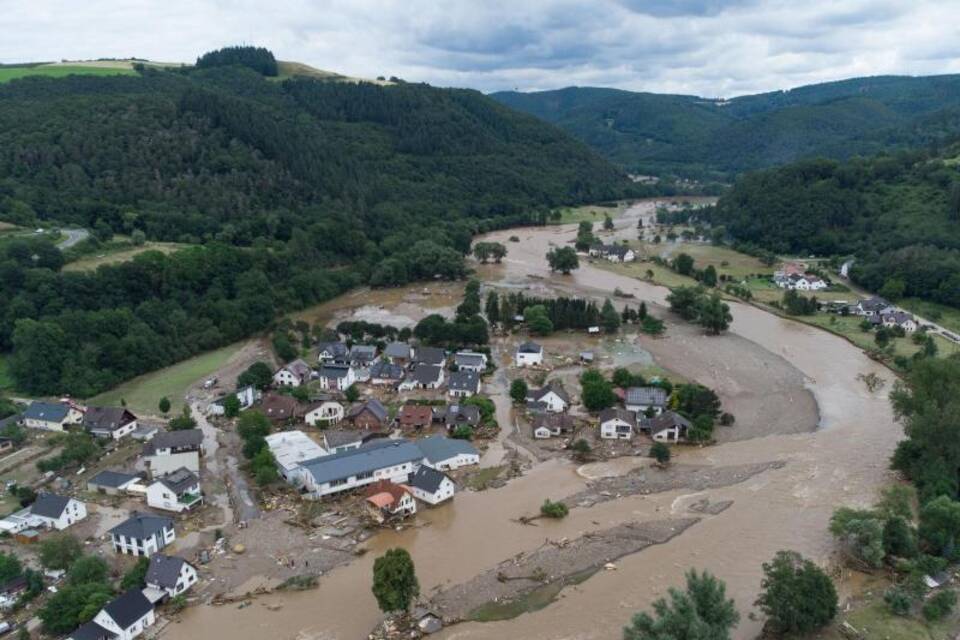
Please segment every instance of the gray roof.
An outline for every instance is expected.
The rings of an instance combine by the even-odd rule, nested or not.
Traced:
[[[365,410],[368,410],[372,413],[382,422],[386,421],[389,416],[389,412],[379,400],[374,398],[351,407],[347,414],[347,418],[356,416]]]
[[[195,450],[201,447],[203,440],[203,432],[199,429],[188,429],[184,430],[164,431],[159,432],[144,446],[143,455],[153,455],[157,449],[186,449]]]
[[[482,367],[484,364],[484,355],[471,353],[459,353],[454,355],[454,364],[459,367],[464,366],[478,366]]]
[[[104,470],[88,480],[88,484],[92,484],[105,487],[118,488],[135,479],[139,479],[138,475],[131,474],[109,470]]]
[[[679,426],[689,429],[691,426],[691,422],[681,415],[671,411],[665,411],[660,415],[650,419],[642,419],[640,423],[641,428],[649,429],[653,434],[675,426]]]
[[[89,431],[104,431],[113,432],[132,422],[137,420],[136,416],[124,407],[96,407],[88,406],[83,418],[82,423],[83,427]]]
[[[39,496],[31,506],[31,514],[55,519],[60,517],[65,509],[70,499],[69,497],[62,496],[50,493],[44,493]]]
[[[446,355],[442,348],[430,347],[422,346],[415,349],[414,361],[430,365],[440,365],[446,361]]]
[[[431,462],[439,462],[456,456],[462,454],[469,454],[478,455],[477,450],[466,440],[460,439],[448,438],[441,436],[431,436],[418,441],[417,445],[422,452],[424,457]]]
[[[364,361],[368,362],[373,360],[376,356],[376,346],[370,345],[357,345],[353,345],[353,346],[350,350],[349,356],[351,360]]]
[[[387,345],[383,353],[388,357],[395,358],[404,358],[409,359],[411,356],[411,348],[409,344],[404,342],[394,342]]]
[[[154,609],[153,604],[147,599],[139,588],[134,588],[119,596],[105,606],[103,610],[122,628],[126,629],[141,619]]]
[[[420,384],[436,383],[442,374],[442,367],[437,365],[419,364],[409,373],[413,380]]]
[[[659,387],[631,387],[626,390],[625,399],[626,404],[632,404],[656,406],[661,407],[666,405],[667,397],[666,391]]]
[[[881,309],[891,306],[885,299],[878,297],[872,297],[859,303],[863,309],[875,311]]]
[[[30,419],[54,422],[62,422],[67,416],[70,409],[68,405],[61,403],[33,402],[26,408],[23,414],[25,419]]]
[[[134,512],[128,519],[108,531],[113,535],[122,536],[129,538],[146,539],[167,528],[173,528],[174,524],[174,520],[169,517]]]
[[[68,640],[112,640],[118,637],[116,634],[104,628],[92,621],[90,621],[79,627],[68,636]]]
[[[322,353],[327,352],[333,359],[346,357],[349,351],[346,345],[342,342],[325,342],[319,344],[319,352]]]
[[[157,585],[162,588],[171,588],[175,587],[179,578],[183,565],[188,564],[185,560],[177,556],[169,556],[157,553],[151,556],[147,572],[145,578],[146,583],[150,585]]]
[[[394,380],[398,380],[402,378],[404,374],[404,367],[386,362],[381,361],[374,364],[370,369],[369,373],[372,378],[382,378]]]
[[[551,392],[552,392],[559,396],[565,403],[569,404],[570,400],[569,396],[565,390],[559,384],[551,383],[542,388],[533,390],[529,393],[528,398],[533,400],[535,403],[539,401]]]
[[[619,419],[630,424],[636,424],[636,416],[635,412],[617,408],[609,408],[599,413],[599,420],[601,424],[613,419]]]
[[[474,405],[466,405],[454,404],[440,410],[442,419],[447,425],[460,424],[467,424],[472,426],[478,424],[480,420],[480,412],[478,407]]]
[[[518,353],[542,353],[542,346],[536,343],[532,342],[526,342],[519,345],[518,350],[517,348]]]
[[[156,481],[161,483],[171,491],[178,496],[197,485],[199,481],[198,477],[188,469],[182,467],[174,471],[159,477]]]
[[[480,386],[480,373],[471,371],[459,371],[451,374],[448,381],[448,388],[454,390],[461,390],[477,392]]]
[[[324,378],[330,378],[337,379],[346,378],[350,369],[349,365],[331,364],[325,364],[321,366],[319,373],[319,377]]]
[[[361,433],[354,431],[328,429],[323,431],[323,437],[328,449],[330,449],[362,441],[363,437]]]
[[[0,419],[0,430],[10,425],[18,424],[22,421],[23,417],[23,413],[16,413],[5,418]]]
[[[352,476],[423,459],[424,453],[414,444],[405,440],[379,439],[363,445],[358,448],[306,461],[302,465],[313,477],[317,484],[348,478]]]
[[[434,469],[422,464],[410,478],[407,484],[425,491],[429,493],[435,493],[447,477],[443,472]]]

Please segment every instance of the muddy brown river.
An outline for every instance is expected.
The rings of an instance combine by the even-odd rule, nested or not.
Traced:
[[[617,571],[602,571],[580,585],[566,588],[558,599],[544,609],[502,622],[466,623],[443,630],[437,637],[452,639],[615,639],[634,612],[645,609],[669,587],[680,585],[687,568],[707,569],[724,579],[743,616],[735,638],[755,638],[762,623],[746,618],[759,589],[762,563],[780,549],[793,549],[823,562],[833,547],[825,526],[837,505],[867,505],[891,476],[887,462],[901,431],[893,419],[886,396],[894,376],[840,337],[744,305],[732,303],[732,333],[786,360],[801,373],[819,408],[820,428],[814,432],[764,436],[679,452],[681,462],[721,466],[783,460],[787,463],[735,485],[696,493],[677,491],[611,500],[589,508],[574,508],[566,519],[527,528],[511,520],[536,511],[543,498],[563,498],[586,487],[584,479],[569,462],[554,460],[541,463],[503,488],[477,493],[461,492],[451,504],[417,514],[422,527],[378,535],[367,543],[370,553],[322,577],[318,590],[263,596],[242,610],[233,605],[193,607],[163,633],[172,640],[203,638],[260,639],[362,639],[380,618],[370,587],[373,559],[389,547],[404,546],[413,555],[424,596],[439,586],[461,583],[513,554],[536,548],[547,539],[571,538],[628,521],[689,516],[688,507],[701,498],[734,503],[719,515],[709,515],[673,540],[619,560]],[[550,275],[544,256],[551,244],[564,244],[574,239],[575,225],[500,231],[487,237],[504,243],[510,252],[502,266],[483,269],[484,277],[512,287],[546,282],[591,295],[619,288],[644,300],[663,303],[668,290],[584,264],[571,276]],[[638,216],[652,212],[652,201],[637,204],[618,223],[622,229],[632,228]],[[873,395],[856,376],[873,371],[889,383]],[[789,421],[792,407],[784,400],[781,414]],[[507,242],[510,235],[520,236],[520,243]],[[282,604],[275,612],[266,606]]]

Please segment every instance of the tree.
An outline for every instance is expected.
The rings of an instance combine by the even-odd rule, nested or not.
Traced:
[[[609,214],[605,214],[604,218],[603,225],[604,230],[608,230],[609,231],[614,229],[614,223],[612,219]]]
[[[960,535],[960,502],[956,502],[948,496],[941,495],[927,503],[920,509],[919,526],[919,536],[924,545],[934,553],[948,559],[956,558],[958,554],[957,540]]]
[[[78,585],[90,583],[108,583],[109,568],[107,564],[103,559],[96,556],[88,555],[82,555],[74,561],[67,574],[67,582],[72,585]]]
[[[774,632],[781,635],[796,634],[808,634],[826,625],[835,617],[838,607],[837,593],[831,580],[817,565],[793,551],[778,551],[771,562],[763,563],[764,577],[761,582],[761,593],[756,603],[768,618],[767,626]]]
[[[912,558],[918,553],[916,534],[906,519],[900,516],[890,516],[884,523],[882,535],[885,555],[904,558]]]
[[[590,411],[598,411],[610,407],[617,401],[617,397],[614,392],[612,384],[603,377],[600,373],[595,370],[587,370],[581,376],[581,399],[585,407]]]
[[[938,592],[931,596],[924,604],[922,608],[922,614],[927,621],[937,621],[942,619],[951,613],[955,607],[957,602],[957,595],[954,590],[946,589]]]
[[[507,255],[508,251],[505,245],[501,243],[495,242],[491,243],[491,253],[494,259],[497,264],[501,263],[503,258]]]
[[[614,333],[620,328],[621,320],[619,315],[616,311],[610,299],[607,297],[601,310],[601,319],[603,327],[607,333]]]
[[[24,570],[19,559],[11,553],[4,552],[0,552],[0,584],[5,584],[11,580],[20,576]]]
[[[545,306],[541,305],[534,305],[524,309],[524,320],[528,328],[534,335],[545,336],[553,332],[554,326],[550,319]]]
[[[160,399],[158,406],[161,413],[165,416],[168,414],[171,408],[171,403],[169,399],[165,396]]]
[[[511,398],[514,402],[519,404],[525,402],[529,391],[528,386],[525,380],[519,378],[514,380],[511,384],[509,393]]]
[[[354,385],[350,385],[344,392],[344,396],[347,401],[352,403],[358,401],[360,394],[359,389]]]
[[[180,415],[172,419],[168,423],[168,429],[172,431],[181,430],[187,430],[196,428],[197,424],[188,405],[184,405]]]
[[[666,299],[670,306],[671,310],[679,315],[684,319],[690,321],[694,321],[698,318],[699,310],[699,303],[703,296],[703,290],[699,287],[676,287],[671,290]]]
[[[654,442],[650,450],[650,456],[655,459],[658,464],[665,465],[669,463],[671,458],[671,452],[669,447],[665,444],[661,442]]]
[[[124,575],[120,584],[120,590],[125,591],[136,588],[140,589],[146,586],[146,575],[149,568],[150,560],[147,558],[139,558],[134,566],[129,569]]]
[[[546,498],[540,508],[540,512],[542,516],[554,519],[561,519],[567,516],[569,512],[569,510],[566,504],[562,502],[554,502]]]
[[[714,293],[713,295],[704,297],[698,307],[698,323],[707,329],[708,333],[713,335],[717,335],[728,328],[733,319],[730,310],[729,305],[722,301],[718,293]]]
[[[702,278],[701,282],[708,287],[716,287],[718,280],[718,276],[715,267],[712,265],[708,265],[704,270],[702,274]]]
[[[238,416],[241,409],[241,404],[239,398],[234,394],[230,394],[223,399],[224,416],[228,418],[234,418]]]
[[[273,372],[267,363],[259,361],[252,364],[238,377],[237,384],[238,388],[242,388],[251,385],[262,391],[266,389],[272,384],[273,378]]]
[[[492,325],[500,321],[500,311],[499,296],[496,291],[489,291],[485,306],[485,312],[488,320]]]
[[[393,548],[375,560],[373,568],[373,585],[372,590],[381,610],[386,613],[398,611],[407,611],[414,598],[419,595],[419,585],[415,572],[414,564],[408,552],[401,548]]]
[[[686,574],[686,589],[682,591],[671,587],[668,601],[662,597],[653,603],[654,616],[645,612],[636,614],[623,632],[623,640],[729,640],[731,631],[739,623],[739,614],[732,599],[726,599],[725,584],[707,572],[700,574],[693,570]]]
[[[888,278],[878,292],[878,294],[882,297],[892,301],[896,301],[900,299],[904,296],[906,289],[906,284],[902,278]]]
[[[681,275],[689,276],[692,275],[694,267],[694,259],[689,255],[685,253],[681,253],[675,257],[673,261],[673,269]]]
[[[550,267],[551,271],[559,271],[568,276],[572,270],[579,268],[579,260],[576,251],[570,247],[561,247],[552,249],[547,254],[547,260]]]
[[[852,556],[870,567],[879,568],[882,564],[886,554],[884,549],[882,524],[874,513],[842,507],[836,510],[832,516],[830,523],[830,532],[843,542]]]
[[[63,588],[49,598],[38,613],[46,631],[53,634],[60,634],[67,633],[93,618],[113,597],[112,591],[108,583],[86,583],[79,585],[70,585]]]
[[[52,536],[41,542],[39,548],[39,560],[44,568],[52,570],[67,570],[82,554],[82,545],[76,538],[69,534],[61,533]]]
[[[283,362],[289,362],[295,359],[299,356],[299,352],[297,348],[287,332],[276,332],[272,339],[272,344],[274,351],[279,359]]]

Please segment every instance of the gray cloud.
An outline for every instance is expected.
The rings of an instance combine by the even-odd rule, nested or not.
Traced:
[[[534,90],[576,85],[612,86],[626,89],[717,96],[759,92],[862,75],[960,73],[960,0],[688,0],[594,0],[589,3],[566,0],[495,0],[479,3],[445,0],[274,0],[268,7],[250,0],[89,0],[83,4],[68,0],[7,0],[0,15],[0,62],[140,56],[163,61],[191,61],[205,50],[239,42],[268,46],[280,57],[355,76],[397,75],[408,80],[489,90],[508,89]]]

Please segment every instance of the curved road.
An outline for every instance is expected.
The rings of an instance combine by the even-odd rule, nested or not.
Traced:
[[[64,239],[57,243],[57,248],[62,251],[70,248],[89,237],[91,233],[85,229],[79,228],[77,229],[61,229],[60,232],[66,236]]]

